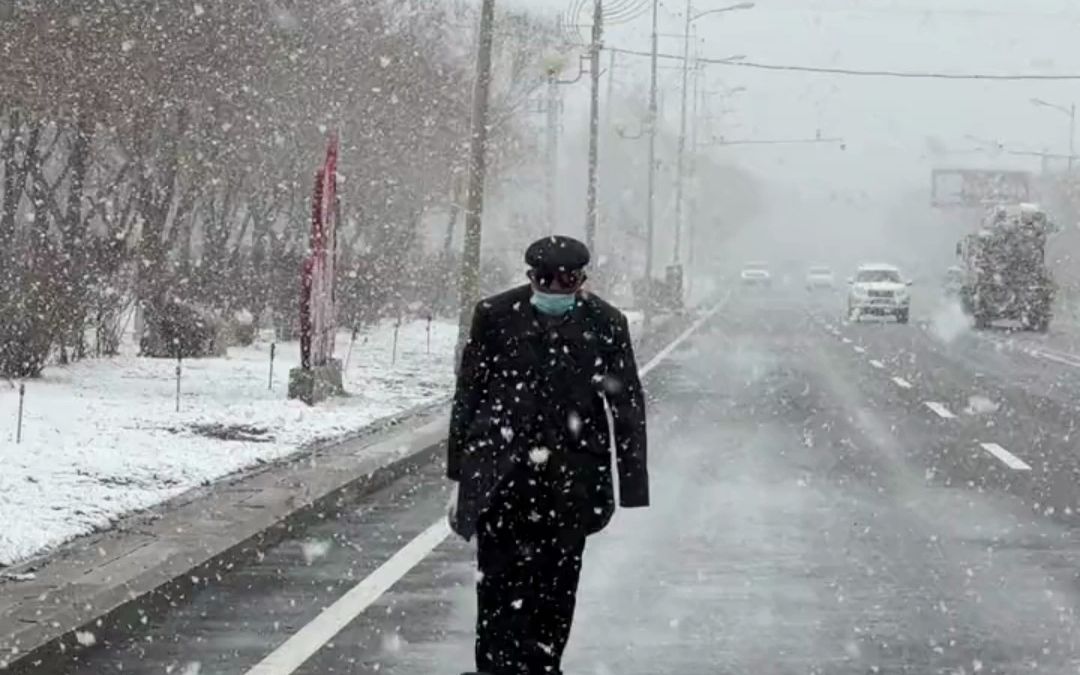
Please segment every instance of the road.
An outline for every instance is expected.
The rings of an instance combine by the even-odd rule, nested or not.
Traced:
[[[564,665],[567,673],[584,675],[735,674],[996,674],[1080,672],[1080,599],[1076,561],[1080,559],[1080,456],[1075,439],[1080,368],[1039,352],[1037,339],[951,330],[948,317],[917,313],[911,325],[842,322],[839,299],[778,290],[739,295],[648,375],[654,507],[618,513],[613,525],[588,543],[576,624]],[[61,672],[244,675],[440,518],[448,496],[440,467],[434,466],[389,486],[344,513],[268,550],[259,561],[202,583],[199,591],[135,635],[94,634],[95,646],[76,653]],[[294,672],[417,675],[460,673],[471,668],[474,570],[470,545],[447,538],[330,640],[309,645],[314,654]]]

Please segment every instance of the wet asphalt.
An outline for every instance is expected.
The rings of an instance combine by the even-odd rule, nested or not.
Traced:
[[[843,321],[841,299],[829,294],[758,290],[737,293],[719,314],[648,376],[653,507],[618,513],[611,527],[588,542],[575,626],[564,664],[568,675],[968,673],[1080,673],[1080,527],[1080,449],[1074,432],[1080,418],[1080,367],[1042,358],[1026,346],[1044,337],[959,331],[945,309],[916,310],[911,324]],[[63,673],[242,675],[444,514],[448,494],[441,467],[433,463],[217,578],[200,580],[198,592],[132,634],[99,634],[95,646],[72,653]],[[336,673],[411,675],[454,674],[471,669],[475,578],[471,545],[450,538],[424,559],[295,672],[305,675]]]

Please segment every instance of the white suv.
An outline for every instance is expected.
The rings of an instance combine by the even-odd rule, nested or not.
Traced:
[[[742,286],[749,286],[770,287],[772,284],[772,279],[767,263],[755,262],[745,264],[740,274],[740,278]]]
[[[848,315],[851,320],[857,321],[864,315],[891,315],[896,317],[898,323],[909,323],[910,297],[908,288],[912,283],[904,280],[899,269],[893,265],[881,264],[859,266],[854,277],[848,280],[850,288],[848,296]]]

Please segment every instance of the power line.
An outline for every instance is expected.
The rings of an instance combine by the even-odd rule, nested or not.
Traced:
[[[1080,80],[1080,74],[1033,74],[955,73],[927,71],[874,70],[804,66],[785,64],[772,64],[740,60],[699,58],[701,64],[785,72],[799,72],[838,75],[842,76],[917,79],[1007,81],[1073,81]],[[604,48],[622,54],[648,57],[651,53],[611,47]],[[682,61],[683,57],[679,55],[661,53],[656,56],[662,59]]]
[[[760,63],[743,61],[739,62],[719,60],[699,59],[703,62],[711,64],[764,70],[815,73],[865,77],[881,77],[911,79],[972,80],[997,81],[1055,81],[1080,80],[1080,74],[1028,74],[956,73],[925,71],[867,70],[840,68],[832,68]]]

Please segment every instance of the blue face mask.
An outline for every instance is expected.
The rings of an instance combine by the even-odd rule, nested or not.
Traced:
[[[530,301],[533,306],[540,312],[546,315],[553,316],[563,316],[569,313],[574,309],[576,302],[576,294],[553,294],[540,292],[534,289]]]

